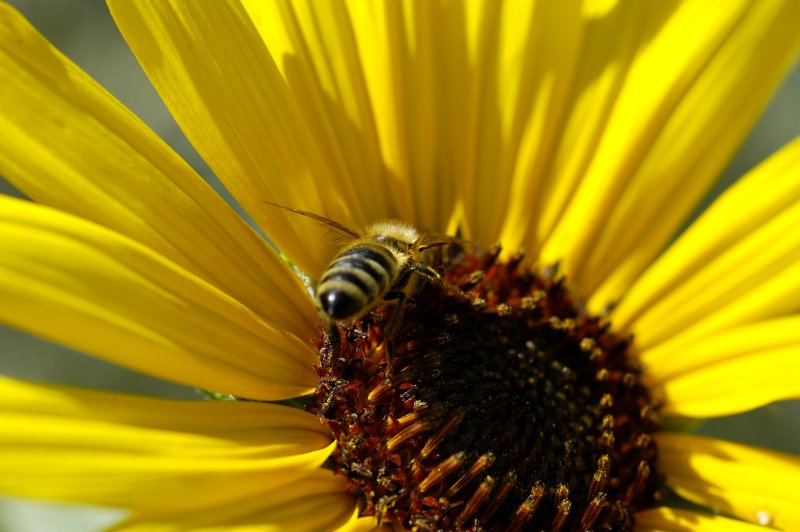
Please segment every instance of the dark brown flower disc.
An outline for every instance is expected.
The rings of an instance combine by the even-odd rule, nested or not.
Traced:
[[[641,371],[628,352],[629,341],[612,333],[608,323],[577,306],[563,279],[544,276],[520,264],[522,256],[501,262],[498,249],[489,253],[461,252],[437,263],[443,282],[426,282],[412,292],[400,311],[398,325],[389,339],[383,331],[395,307],[380,307],[359,319],[331,330],[320,342],[319,382],[311,408],[339,440],[332,467],[347,479],[349,492],[358,497],[362,515],[374,515],[381,522],[419,530],[631,530],[635,512],[653,505],[658,484],[655,445],[650,435],[659,427],[648,390],[640,382]],[[389,340],[396,355],[390,366],[385,359]]]

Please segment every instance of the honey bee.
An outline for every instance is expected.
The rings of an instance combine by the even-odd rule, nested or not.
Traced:
[[[435,282],[441,282],[441,276],[430,265],[425,250],[447,245],[456,240],[450,237],[434,238],[419,231],[411,225],[397,220],[381,221],[369,225],[363,235],[332,220],[310,212],[267,202],[271,205],[317,220],[351,240],[337,252],[322,274],[316,292],[316,304],[327,322],[339,322],[352,320],[361,317],[382,302],[395,301],[395,307],[384,329],[387,344],[387,360],[390,369],[393,357],[391,337],[408,294],[417,286],[415,276]]]

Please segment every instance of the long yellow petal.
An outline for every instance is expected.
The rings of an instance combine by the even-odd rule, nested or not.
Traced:
[[[35,29],[7,4],[0,5],[0,173],[31,198],[101,224],[146,245],[239,300],[262,317],[305,338],[314,337],[316,314],[301,284],[265,242],[253,232],[197,174],[133,114],[48,43]]]
[[[764,532],[763,526],[736,520],[721,516],[671,508],[663,507],[643,511],[636,514],[636,530],[643,532],[686,532],[690,531],[699,532]]]
[[[538,21],[536,28],[555,28],[543,13],[530,13],[530,3],[521,2],[504,10],[498,2],[312,2],[263,2],[246,0],[245,4],[291,91],[300,110],[335,169],[344,166],[350,175],[335,182],[352,184],[367,216],[398,216],[427,230],[444,231],[456,216],[460,206],[468,205],[468,232],[483,241],[494,242],[499,235],[516,156],[531,107],[546,108],[549,96],[533,104],[533,79],[518,65],[517,56],[521,50],[529,51],[528,64],[536,63],[536,34],[529,33],[528,21]],[[512,42],[504,47],[502,41],[506,34]]]
[[[488,152],[482,159],[472,201],[474,225],[486,223],[481,216],[489,197],[507,193],[494,216],[500,215],[502,222],[499,239],[510,252],[523,247],[535,255],[541,247],[544,235],[552,230],[553,218],[559,216],[574,190],[581,173],[565,167],[581,163],[577,153],[595,140],[610,107],[601,100],[617,85],[623,61],[618,60],[601,75],[597,67],[617,52],[623,56],[631,53],[629,32],[616,23],[603,26],[596,22],[607,13],[593,9],[596,2],[522,2],[510,3],[500,23],[496,69],[488,87],[491,107],[481,101],[484,116],[498,113],[499,136],[502,140],[497,160]],[[631,12],[630,7],[619,4],[618,9]],[[629,13],[615,18],[625,20]],[[485,236],[492,242],[493,233]],[[497,225],[496,219],[487,222]],[[613,32],[615,39],[607,38]],[[571,155],[564,159],[567,150]]]
[[[595,64],[596,78],[623,65],[619,88],[607,96],[614,99],[612,110],[602,122],[602,133],[588,151],[572,150],[568,155],[582,162],[580,184],[562,214],[549,217],[558,220],[542,251],[543,263],[560,262],[563,271],[574,280],[586,296],[607,280],[593,304],[596,309],[616,300],[662,248],[711,185],[749,129],[785,70],[790,66],[800,46],[800,37],[793,22],[800,17],[800,4],[791,0],[770,2],[697,0],[675,3],[618,2],[596,24],[618,27],[625,43],[626,31],[633,24],[636,53],[631,59],[622,45],[616,56],[602,58]],[[629,10],[635,10],[637,4],[640,12],[629,19]],[[616,33],[606,34],[616,40]]]
[[[537,181],[529,177],[545,164],[569,100],[568,88],[580,46],[580,2],[545,3],[519,2],[349,2],[345,3],[295,2],[263,2],[246,0],[245,4],[287,83],[307,123],[316,125],[313,132],[335,167],[345,165],[368,214],[399,216],[429,230],[444,231],[464,209],[467,234],[479,243],[490,244],[528,227]]]
[[[714,362],[653,384],[661,387],[666,399],[663,410],[665,414],[674,414],[692,417],[717,417],[742,412],[780,400],[800,398],[800,358],[798,354],[798,344],[790,347],[770,349],[753,353],[746,356]]]
[[[355,507],[356,499],[345,494],[346,479],[327,470],[320,469],[304,477],[298,481],[275,490],[265,490],[253,493],[249,497],[232,500],[224,505],[210,506],[189,512],[184,510],[156,512],[142,511],[110,530],[132,532],[139,531],[168,532],[186,530],[209,532],[214,531],[253,532],[276,531],[308,531],[335,530],[341,524],[347,522]]]
[[[369,62],[370,57],[386,52],[387,43],[398,40],[391,33],[397,26],[382,26],[391,20],[403,23],[399,8],[389,20],[380,13],[393,8],[384,3],[356,3],[349,6],[341,2],[285,1],[247,1],[242,2],[281,75],[299,114],[295,119],[307,125],[311,150],[318,150],[325,162],[326,181],[320,176],[319,186],[330,189],[348,203],[345,207],[357,221],[369,221],[388,216],[399,216],[410,222],[419,221],[410,216],[414,206],[411,201],[407,172],[391,164],[387,168],[381,150],[393,151],[394,145],[384,143],[381,116],[374,116],[375,98],[391,97],[389,92],[379,94],[370,90],[372,69],[377,67],[390,76],[401,66],[383,61],[378,66]],[[365,22],[372,32],[367,42],[361,41],[360,26]],[[393,135],[402,133],[403,125],[402,121],[394,123]],[[382,78],[382,88],[393,86],[390,78]],[[340,205],[318,205],[323,208],[342,209]]]
[[[311,474],[326,460],[331,450],[331,438],[311,414],[277,405],[238,402],[172,401],[61,387],[30,384],[5,379],[0,381],[0,465],[0,492],[31,497],[160,511],[164,509],[197,508],[283,489]]]
[[[358,230],[368,221],[361,211],[361,203],[337,161],[331,161],[317,144],[311,130],[316,124],[307,124],[249,15],[238,2],[152,1],[135,2],[111,0],[109,4],[113,16],[127,42],[185,134],[220,179],[269,237],[295,264],[311,275],[318,275],[333,253],[322,229],[308,219],[263,203],[269,201],[325,215]],[[336,135],[347,135],[347,131],[337,131]]]
[[[794,377],[793,368],[798,366],[795,354],[800,348],[800,316],[795,315],[737,327],[705,335],[698,339],[665,343],[643,353],[640,357],[647,367],[647,374],[653,386],[660,388],[668,400],[665,408],[667,412],[694,417],[709,417],[726,415],[747,410],[778,400],[800,396],[800,385]]]
[[[0,321],[107,360],[176,382],[250,398],[269,400],[288,398],[309,392],[317,382],[311,366],[317,358],[311,345],[263,321],[258,315],[192,274],[140,244],[85,220],[22,200],[0,196]]]
[[[660,469],[667,474],[666,483],[683,497],[726,514],[735,516],[753,523],[769,525],[783,530],[800,530],[800,495],[796,489],[800,476],[800,458],[775,452],[719,440],[687,435],[663,433],[657,436],[659,451]]]
[[[634,331],[638,350],[645,352],[661,343],[660,349],[697,339],[719,330],[793,313],[800,308],[800,208],[800,138],[763,163],[729,189],[674,243],[632,287],[612,316],[615,326]]]
[[[681,342],[668,342],[641,353],[641,359],[647,366],[650,375],[662,382],[720,362],[746,357],[758,357],[759,353],[779,349],[800,348],[800,316],[793,315],[735,327],[730,329],[705,335],[698,339]]]

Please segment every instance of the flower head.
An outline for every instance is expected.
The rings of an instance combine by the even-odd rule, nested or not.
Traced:
[[[0,10],[0,173],[37,203],[0,197],[0,319],[5,323],[140,371],[222,394],[238,400],[179,402],[3,380],[0,490],[8,493],[129,508],[132,514],[122,526],[168,529],[273,527],[314,530],[391,524],[417,528],[578,530],[715,526],[746,528],[746,521],[789,528],[800,524],[793,486],[800,476],[798,458],[661,429],[660,416],[714,417],[800,395],[796,378],[800,172],[800,142],[792,143],[730,188],[681,235],[679,229],[720,172],[800,48],[798,2],[639,2],[635,1],[347,3],[319,2],[111,2],[112,14],[140,63],[197,151],[280,252],[276,252],[147,127],[52,47],[9,6]],[[317,226],[272,202],[334,220],[358,234],[377,219],[397,219],[449,241],[419,254],[416,271],[363,255],[336,279],[370,296],[354,320],[322,322],[298,271],[324,281],[334,251]],[[729,517],[668,508],[668,490]],[[304,397],[308,412],[285,404]]]

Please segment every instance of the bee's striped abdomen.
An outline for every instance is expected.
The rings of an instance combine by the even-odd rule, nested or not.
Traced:
[[[398,261],[390,251],[378,245],[360,244],[343,251],[332,261],[323,274],[318,287],[318,297],[323,312],[329,317],[336,320],[342,320],[354,317],[367,310],[387,292],[397,274]]]

